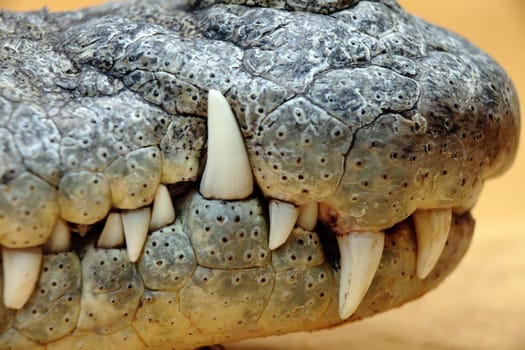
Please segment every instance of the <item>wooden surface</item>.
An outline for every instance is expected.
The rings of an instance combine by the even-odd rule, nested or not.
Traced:
[[[233,350],[336,349],[434,350],[473,349],[525,350],[525,146],[522,142],[516,163],[509,173],[488,183],[474,213],[477,220],[476,234],[470,250],[460,267],[436,290],[417,301],[367,320],[336,329],[308,334],[299,334],[238,343],[226,347]],[[513,79],[521,98],[521,110],[525,111],[525,0],[401,0],[401,4],[410,11],[465,36],[489,53],[505,68]],[[72,9],[103,1],[83,0],[66,1],[54,0],[25,1],[0,0],[0,7],[18,10],[37,9],[46,4],[53,10]]]

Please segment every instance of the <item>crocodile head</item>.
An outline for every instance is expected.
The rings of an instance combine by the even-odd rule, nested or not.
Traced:
[[[97,348],[102,342],[134,348],[187,348],[258,336],[324,328],[366,317],[413,300],[437,285],[457,265],[468,246],[474,226],[470,213],[485,180],[506,171],[515,157],[519,135],[519,110],[516,92],[506,73],[488,56],[461,37],[405,13],[394,1],[226,1],[198,0],[193,2],[133,1],[70,13],[1,13],[0,42],[0,236],[2,273],[0,277],[0,348]]]

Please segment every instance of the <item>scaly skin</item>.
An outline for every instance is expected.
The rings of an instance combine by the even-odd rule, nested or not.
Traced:
[[[80,232],[88,230],[87,237],[75,239],[73,252],[46,253],[36,291],[21,310],[6,309],[0,301],[0,349],[61,349],[128,348],[183,349],[253,337],[334,326],[343,322],[338,315],[338,254],[333,235],[362,230],[386,230],[385,247],[380,266],[363,302],[347,323],[398,306],[431,290],[457,265],[469,245],[474,225],[468,211],[474,203],[484,181],[505,171],[513,161],[518,144],[519,122],[518,100],[510,79],[494,61],[462,38],[404,13],[393,1],[285,2],[277,1],[248,4],[181,3],[156,1],[109,5],[73,13],[51,14],[44,12],[24,14],[0,12],[0,245],[15,249],[45,244],[58,217]],[[229,201],[203,199],[196,190],[203,167],[206,142],[207,93],[211,88],[223,92],[238,119],[259,191],[245,200]],[[168,185],[177,208],[177,221],[149,235],[139,262],[130,263],[125,249],[98,249],[93,245],[109,212],[150,206],[159,183]],[[411,215],[416,209],[454,208],[455,213],[447,246],[430,276],[422,280],[415,277],[416,246]],[[272,252],[268,247],[267,198],[302,204],[320,202],[320,220],[315,233],[296,228],[285,245]]]

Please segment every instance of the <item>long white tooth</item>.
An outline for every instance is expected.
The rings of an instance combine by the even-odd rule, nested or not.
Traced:
[[[229,200],[245,198],[253,192],[253,176],[242,135],[232,111],[225,97],[218,90],[210,90],[208,96],[208,114],[207,127],[208,131],[207,150],[207,159],[200,185],[200,192],[206,198],[222,199]]]
[[[69,251],[71,248],[71,231],[67,223],[62,219],[58,218],[53,229],[53,230],[44,247],[45,251],[50,253],[63,252]]]
[[[273,250],[284,244],[292,231],[298,217],[299,209],[292,204],[276,200],[271,200],[269,208],[270,216],[269,248]]]
[[[347,235],[337,237],[341,258],[339,301],[339,315],[341,319],[347,319],[355,312],[365,295],[374,277],[381,258],[384,246],[384,238],[385,236],[383,232],[354,232]]]
[[[315,229],[317,223],[319,206],[317,202],[312,202],[307,204],[306,204],[299,207],[299,215],[297,220],[297,224],[304,229],[308,231],[311,231]]]
[[[118,213],[110,213],[107,218],[103,229],[97,243],[97,247],[102,248],[108,249],[117,247],[123,245],[124,241],[124,234],[121,215]]]
[[[416,210],[413,215],[417,239],[417,261],[416,270],[417,276],[421,279],[426,278],[436,264],[444,248],[450,230],[452,218],[452,213],[451,209],[433,209],[431,210]]]
[[[153,205],[150,226],[149,225],[150,230],[155,230],[165,226],[171,223],[175,220],[175,212],[174,208],[169,191],[166,186],[161,184],[157,189]]]
[[[147,235],[149,226],[151,211],[149,206],[144,208],[126,211],[121,214],[128,255],[131,262],[137,261],[142,251]]]
[[[29,299],[33,292],[39,276],[43,255],[41,247],[34,247],[18,249],[11,249],[3,247],[2,251],[4,286],[3,295],[4,305],[9,308],[16,309],[21,309]]]

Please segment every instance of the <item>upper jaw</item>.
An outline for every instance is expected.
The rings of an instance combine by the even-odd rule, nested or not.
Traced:
[[[88,69],[78,73],[79,85],[98,69],[105,82],[108,75],[119,81],[118,102],[102,93],[118,87],[104,85],[101,91],[87,91],[87,98],[72,99],[65,108],[51,111],[56,124],[38,121],[46,115],[42,108],[22,106],[6,128],[19,131],[18,139],[36,140],[23,126],[38,124],[51,148],[23,145],[19,148],[41,150],[36,158],[52,155],[46,167],[23,161],[9,149],[6,156],[15,166],[15,175],[0,174],[9,181],[1,186],[0,243],[10,247],[27,247],[45,243],[58,217],[80,224],[92,224],[105,217],[111,208],[134,209],[152,202],[157,185],[197,179],[206,121],[188,115],[206,116],[207,91],[213,87],[224,93],[241,127],[256,182],[266,196],[300,205],[325,201],[353,226],[383,230],[409,216],[416,209],[459,207],[473,202],[469,192],[478,192],[485,179],[506,169],[515,157],[519,136],[519,105],[515,89],[502,69],[464,41],[407,16],[405,24],[418,33],[404,50],[391,44],[404,38],[395,17],[403,15],[397,6],[389,7],[379,2],[346,2],[343,9],[330,17],[318,14],[221,5],[200,7],[199,11],[188,14],[199,26],[186,22],[188,32],[175,33],[153,26],[122,23],[111,18],[96,19],[98,31],[79,24],[65,30],[58,43],[72,60],[62,64],[68,68],[73,62]],[[33,55],[32,49],[20,48],[17,59],[24,61]],[[169,143],[181,129],[180,144],[189,146],[183,149]],[[10,132],[1,133],[7,144],[16,144]],[[88,203],[90,217],[85,217],[78,203]],[[64,135],[59,154],[52,140]],[[31,213],[31,229],[25,230],[26,212]],[[134,165],[145,163],[131,177],[128,173]],[[266,14],[265,21],[252,21],[258,13]],[[337,56],[333,48],[343,48],[347,55]],[[96,135],[97,143],[87,148],[92,135]],[[277,37],[294,37],[285,45]],[[115,59],[110,66],[100,56]],[[299,47],[310,54],[298,57]],[[358,21],[370,15],[375,21]],[[436,164],[447,164],[447,168],[436,169]],[[293,147],[299,137],[302,147]],[[288,133],[278,136],[283,126]],[[229,21],[217,21],[221,14]],[[155,56],[169,57],[169,62]],[[23,172],[26,163],[31,171]]]

